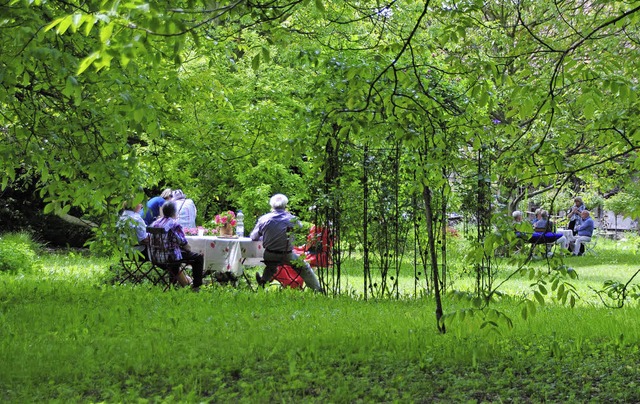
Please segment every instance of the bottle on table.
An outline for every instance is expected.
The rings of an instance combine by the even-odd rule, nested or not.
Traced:
[[[244,215],[241,210],[238,210],[236,217],[236,235],[239,237],[244,237]]]

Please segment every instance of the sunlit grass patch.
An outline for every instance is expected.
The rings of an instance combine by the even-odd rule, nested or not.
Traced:
[[[20,274],[0,273],[0,401],[121,402],[125,401],[200,402],[378,402],[465,401],[469,400],[530,402],[639,401],[640,321],[635,303],[621,309],[607,309],[593,301],[570,308],[555,304],[552,298],[524,320],[521,315],[522,298],[530,293],[532,281],[523,275],[506,283],[490,308],[511,321],[513,328],[500,321],[497,327],[486,326],[485,311],[469,310],[468,302],[444,295],[444,309],[446,313],[468,310],[447,323],[447,334],[437,333],[434,301],[430,296],[364,300],[360,293],[331,297],[307,291],[273,288],[254,292],[245,287],[215,286],[194,294],[187,289],[172,289],[164,293],[160,287],[111,285],[102,278],[112,262],[69,251],[42,255],[43,270]],[[623,275],[634,268],[630,251],[617,254],[619,266],[579,257],[564,261],[580,275],[572,281],[580,291],[600,282],[600,274]],[[363,280],[354,264],[345,287],[357,289]],[[463,290],[463,280],[469,279],[468,290],[473,291],[473,278],[459,273],[451,282]],[[547,274],[546,259],[529,264]],[[506,259],[499,268],[506,274],[511,268]],[[412,277],[400,278],[411,289]]]

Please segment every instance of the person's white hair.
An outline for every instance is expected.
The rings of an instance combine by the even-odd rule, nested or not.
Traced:
[[[269,202],[272,209],[285,209],[288,203],[288,198],[283,194],[276,194],[271,197]]]
[[[172,198],[172,189],[168,188],[161,193],[161,198],[165,199]]]
[[[513,212],[512,215],[514,219],[520,217],[524,216],[523,215],[523,213],[521,211],[517,210]]]

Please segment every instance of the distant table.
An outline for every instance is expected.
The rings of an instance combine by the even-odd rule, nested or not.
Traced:
[[[265,265],[261,262],[263,255],[263,247],[261,241],[252,241],[249,237],[235,238],[224,238],[213,236],[186,236],[187,240],[193,251],[204,255],[204,270],[210,270],[214,272],[229,272],[238,277],[243,275],[244,266],[250,266]]]
[[[562,233],[565,238],[569,241],[575,240],[574,239],[573,231],[570,229],[560,229],[559,232]]]

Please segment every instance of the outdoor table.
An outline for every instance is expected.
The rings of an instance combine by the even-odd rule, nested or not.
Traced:
[[[261,241],[254,241],[247,237],[231,238],[212,236],[186,236],[187,240],[193,252],[204,254],[204,270],[215,272],[229,272],[238,277],[242,276],[244,270],[244,266],[250,266],[265,265],[261,262],[263,255],[263,247]]]
[[[565,238],[569,241],[575,240],[574,239],[573,231],[570,229],[560,229],[559,232],[562,233]]]

